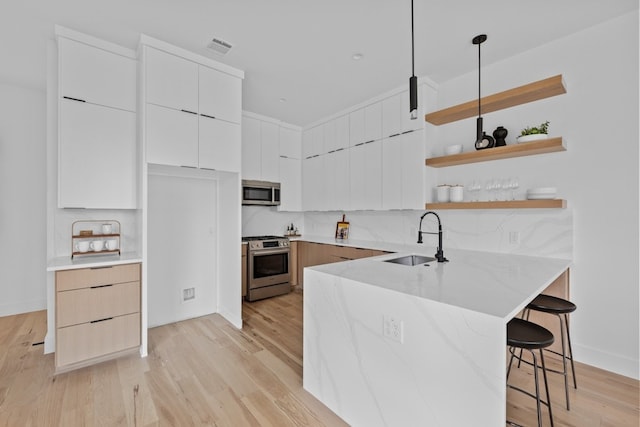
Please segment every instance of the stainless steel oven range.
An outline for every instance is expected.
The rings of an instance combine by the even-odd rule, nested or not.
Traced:
[[[291,292],[289,267],[290,247],[288,238],[280,236],[250,236],[241,239],[248,243],[247,276],[247,291],[246,300],[254,301]]]

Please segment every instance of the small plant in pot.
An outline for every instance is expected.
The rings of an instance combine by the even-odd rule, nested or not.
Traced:
[[[548,132],[549,120],[537,126],[531,127],[527,127],[522,130],[520,135],[517,139],[518,143],[544,139],[548,138]]]

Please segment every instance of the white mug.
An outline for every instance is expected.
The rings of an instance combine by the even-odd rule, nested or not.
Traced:
[[[111,234],[112,232],[112,225],[107,223],[103,224],[102,225],[102,233],[105,234]]]
[[[90,242],[88,241],[84,241],[84,240],[76,243],[75,247],[76,251],[81,252],[86,252],[88,251],[90,247]]]
[[[116,250],[117,248],[117,240],[115,239],[110,239],[106,241],[106,249],[109,250]]]
[[[102,240],[95,240],[90,243],[90,247],[94,252],[102,251],[104,247],[104,241]]]

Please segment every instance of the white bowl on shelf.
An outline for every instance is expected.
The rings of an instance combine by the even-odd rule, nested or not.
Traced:
[[[458,154],[462,152],[462,146],[461,144],[457,144],[455,145],[449,146],[445,148],[445,154],[447,155],[451,155]]]
[[[537,188],[532,188],[526,191],[526,198],[530,200],[538,200],[551,199],[555,199],[557,194],[557,189],[554,187],[541,187]]]
[[[516,138],[517,142],[517,143],[521,143],[534,141],[539,140],[548,139],[548,134],[532,134],[528,135],[520,136]]]

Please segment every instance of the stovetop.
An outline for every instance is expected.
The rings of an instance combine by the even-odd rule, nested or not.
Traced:
[[[286,248],[288,251],[289,245],[289,238],[282,236],[250,236],[242,237],[242,241],[248,242],[248,247],[250,251],[255,251],[264,249],[281,248]]]
[[[285,239],[287,238],[283,236],[265,235],[263,236],[250,236],[242,237],[242,241],[248,242],[251,241],[257,241],[274,240]]]

